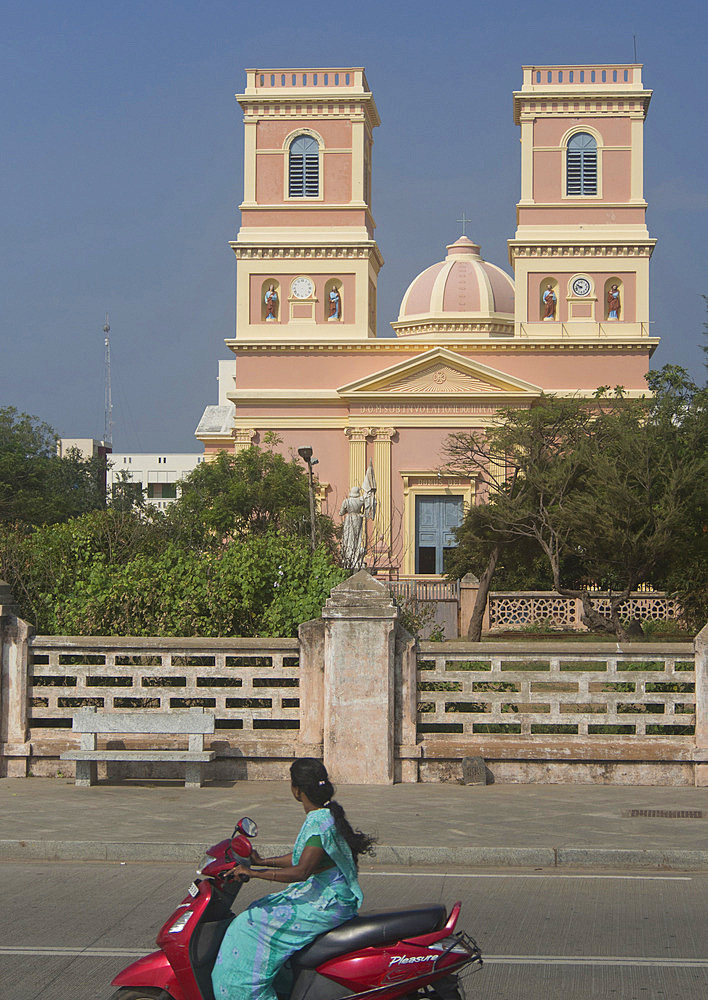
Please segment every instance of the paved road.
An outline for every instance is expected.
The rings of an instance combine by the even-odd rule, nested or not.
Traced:
[[[487,964],[467,982],[467,1000],[584,1000],[603,997],[612,1000],[696,1000],[708,996],[708,939],[705,910],[708,875],[692,873],[580,872],[451,870],[443,877],[429,870],[382,870],[379,866],[361,874],[368,909],[411,903],[463,900],[462,926],[480,942]],[[156,930],[185,892],[195,868],[180,864],[0,863],[0,997],[4,1000],[106,1000],[112,976],[137,956],[151,950]],[[254,881],[244,888],[240,902],[262,893],[263,885]]]

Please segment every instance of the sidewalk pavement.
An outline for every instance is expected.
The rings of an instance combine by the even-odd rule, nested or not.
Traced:
[[[499,784],[486,786],[422,783],[387,786],[340,785],[337,796],[354,825],[379,837],[375,865],[492,866],[708,870],[708,788],[632,786]],[[199,861],[207,846],[229,836],[237,819],[248,814],[259,824],[258,849],[262,855],[290,851],[304,814],[285,781],[247,781],[212,784],[199,789],[186,789],[178,782],[131,781],[78,788],[67,778],[0,778],[0,860]],[[629,816],[632,809],[669,814]]]

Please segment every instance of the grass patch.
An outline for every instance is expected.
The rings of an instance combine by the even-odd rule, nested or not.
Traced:
[[[501,663],[501,671],[507,671],[550,672],[550,660],[524,660],[512,661],[508,660]]]
[[[636,729],[635,725],[623,724],[589,724],[588,729],[589,735],[635,735]]]
[[[521,723],[475,723],[473,725],[473,733],[502,734],[521,734]]]
[[[559,665],[561,671],[577,672],[584,671],[598,672],[607,670],[607,661],[583,660],[561,660]]]

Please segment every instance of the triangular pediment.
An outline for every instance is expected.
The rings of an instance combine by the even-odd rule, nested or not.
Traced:
[[[336,391],[342,396],[418,396],[463,394],[498,395],[539,394],[542,390],[537,386],[467,358],[445,348],[435,348],[416,357],[389,367],[343,386]]]

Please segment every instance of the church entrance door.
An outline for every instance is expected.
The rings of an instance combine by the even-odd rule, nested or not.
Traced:
[[[448,552],[458,545],[453,531],[461,524],[463,517],[463,496],[416,496],[416,537],[415,570],[416,574],[442,574],[445,570]]]

